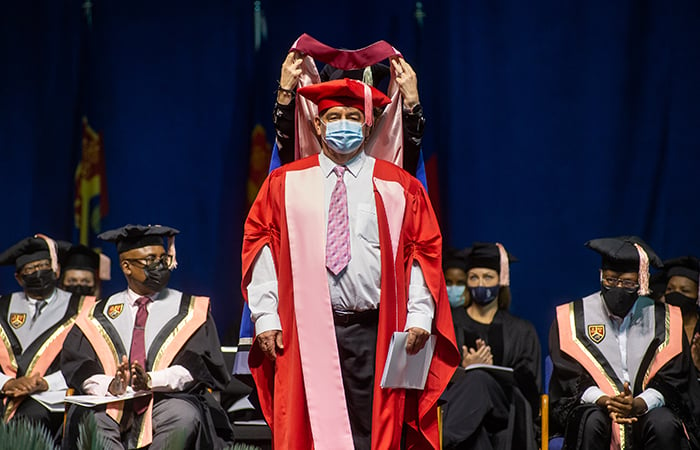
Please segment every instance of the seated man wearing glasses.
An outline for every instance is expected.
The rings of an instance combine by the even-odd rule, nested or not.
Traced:
[[[649,296],[649,266],[662,266],[658,256],[637,236],[589,240],[586,246],[602,255],[601,276],[601,290],[582,299],[557,307],[555,320],[550,333],[550,352],[554,368],[550,382],[552,431],[564,433],[566,449],[603,449],[616,448],[675,449],[688,448],[697,436],[697,428],[691,412],[693,401],[687,394],[693,374],[688,345],[684,337],[681,311],[677,307],[654,302]]]
[[[22,240],[0,254],[0,265],[14,265],[16,279],[23,290],[0,297],[0,376],[1,400],[4,407],[3,421],[22,417],[44,426],[54,436],[59,432],[63,415],[59,412],[51,412],[49,408],[32,397],[45,392],[61,395],[67,387],[59,366],[62,346],[77,314],[83,308],[89,309],[94,303],[94,298],[73,294],[57,288],[57,279],[60,274],[58,259],[59,252],[67,248],[69,244],[59,246],[54,240],[42,235],[36,235]]]
[[[68,385],[80,393],[103,396],[118,396],[129,391],[147,391],[149,395],[128,401],[115,402],[94,410],[98,428],[108,441],[107,449],[141,448],[150,445],[149,449],[194,448],[220,449],[232,440],[232,433],[226,414],[208,390],[222,390],[230,378],[225,366],[215,325],[209,312],[209,298],[186,294],[167,287],[171,272],[176,267],[174,239],[179,230],[163,226],[129,225],[102,233],[98,238],[116,243],[120,266],[129,287],[101,301],[88,313],[80,315],[65,344],[61,364]],[[75,448],[80,418],[86,412],[84,408],[73,407],[69,412],[67,428],[63,442],[65,448]],[[164,238],[168,239],[167,252],[163,242]]]

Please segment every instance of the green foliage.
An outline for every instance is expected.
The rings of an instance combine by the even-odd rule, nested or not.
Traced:
[[[165,448],[170,449],[176,450],[184,449],[186,444],[187,436],[186,431],[181,429],[171,433],[167,438]]]
[[[256,446],[251,444],[241,443],[237,443],[230,446],[225,449],[228,450],[262,450],[261,447]]]
[[[0,450],[56,450],[53,440],[48,430],[41,425],[35,424],[25,419],[18,417],[6,424],[0,421]]]

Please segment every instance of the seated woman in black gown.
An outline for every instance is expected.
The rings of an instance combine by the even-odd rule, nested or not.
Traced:
[[[698,290],[700,275],[700,260],[692,255],[663,261],[667,283],[664,295],[665,302],[680,308],[682,312],[685,334],[691,347],[691,355],[696,369],[700,370],[700,320],[700,310],[698,306]]]
[[[508,449],[512,448],[537,449],[532,417],[537,415],[541,382],[541,348],[534,326],[528,321],[515,317],[508,312],[511,298],[509,284],[509,263],[515,260],[499,243],[474,243],[472,247],[461,252],[447,252],[443,267],[448,285],[458,285],[460,270],[466,274],[466,288],[463,295],[465,302],[461,308],[455,291],[452,312],[458,347],[462,349],[462,362],[453,378],[453,382],[443,395],[443,443],[445,449]],[[481,366],[477,364],[501,366],[513,369],[513,373]]]

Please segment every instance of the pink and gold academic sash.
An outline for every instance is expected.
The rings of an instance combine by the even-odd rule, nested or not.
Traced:
[[[192,296],[186,314],[174,328],[164,341],[154,359],[151,370],[160,370],[169,367],[177,354],[192,336],[206,321],[209,308],[209,298]],[[119,358],[113,343],[100,323],[94,316],[94,310],[88,314],[79,317],[77,324],[92,346],[102,365],[105,375],[115,376]],[[148,445],[152,442],[152,420],[153,398],[151,395],[150,402],[140,421],[137,442],[139,448]],[[123,401],[107,404],[107,412],[118,424],[123,416]]]
[[[45,376],[47,371],[53,362],[58,356],[62,348],[66,338],[77,318],[84,311],[88,311],[92,308],[96,301],[95,296],[85,296],[81,298],[78,307],[78,315],[72,317],[58,327],[53,332],[37,351],[26,370],[27,375],[36,375]],[[6,375],[16,376],[17,372],[17,365],[15,356],[11,352],[8,339],[4,332],[0,326],[0,337],[5,345],[0,346],[0,363]],[[12,418],[25,397],[19,397],[17,398],[8,398],[6,405],[3,419],[6,423]]]

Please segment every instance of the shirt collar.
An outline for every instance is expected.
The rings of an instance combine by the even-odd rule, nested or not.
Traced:
[[[359,175],[367,159],[367,157],[363,150],[351,160],[345,164],[347,170],[353,177],[357,178]],[[333,173],[333,169],[338,165],[322,152],[319,155],[319,164],[322,170],[324,177],[328,178]]]
[[[127,292],[127,298],[128,302],[131,307],[136,307],[136,300],[143,296],[136,293],[128,287]],[[150,299],[154,301],[157,300],[160,293],[158,292],[154,294],[146,297],[152,298]]]
[[[25,294],[26,299],[30,302],[29,303],[33,305],[38,302],[45,301],[47,305],[54,299],[57,297],[58,288],[56,288],[51,295],[51,296],[43,300],[40,300],[32,298]]]

